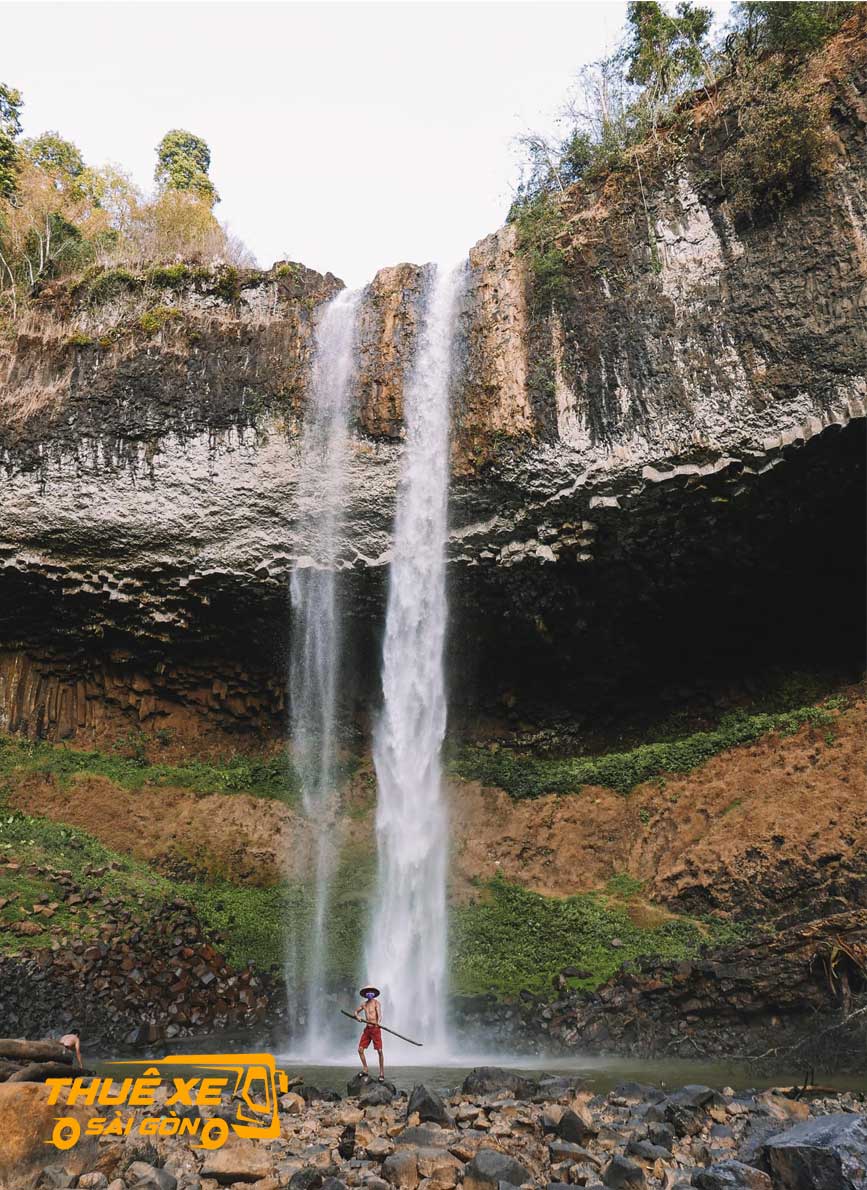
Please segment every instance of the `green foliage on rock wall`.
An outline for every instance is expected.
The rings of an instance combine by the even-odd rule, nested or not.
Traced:
[[[726,749],[753,742],[772,732],[791,736],[804,725],[827,726],[833,725],[837,703],[830,701],[819,707],[811,706],[785,712],[756,714],[737,712],[725,716],[714,730],[699,732],[682,738],[643,745],[625,752],[559,759],[539,758],[517,753],[501,746],[496,748],[476,746],[464,748],[450,763],[455,775],[500,788],[516,798],[528,798],[551,794],[576,794],[586,785],[604,786],[625,795],[642,782],[664,773],[688,773]]]
[[[574,966],[588,975],[570,980],[571,986],[594,988],[611,976],[624,961],[647,955],[669,958],[696,958],[703,944],[720,944],[739,940],[742,930],[723,923],[673,919],[651,928],[641,927],[632,922],[625,904],[601,894],[592,893],[561,899],[548,898],[497,878],[486,886],[480,899],[454,911],[451,944],[454,991],[465,994],[494,993],[499,996],[513,996],[523,989],[538,993],[551,991],[551,980],[563,967]]]
[[[267,757],[253,757],[237,754],[215,763],[192,760],[179,764],[149,763],[142,749],[141,741],[120,741],[114,753],[77,749],[47,742],[0,735],[0,782],[16,773],[33,773],[53,776],[64,786],[78,775],[103,776],[126,789],[141,790],[178,787],[203,795],[213,794],[242,793],[294,803],[300,795],[297,777],[287,757],[283,752]]]

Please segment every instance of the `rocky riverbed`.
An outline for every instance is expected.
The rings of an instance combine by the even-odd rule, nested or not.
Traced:
[[[227,1186],[263,1190],[339,1190],[343,1187],[407,1190],[506,1190],[510,1187],[584,1186],[593,1190],[688,1190],[864,1190],[867,1186],[867,1127],[863,1094],[788,1090],[754,1092],[696,1086],[666,1089],[625,1082],[606,1095],[595,1095],[572,1077],[529,1078],[494,1068],[477,1068],[445,1099],[421,1085],[405,1089],[354,1077],[344,1097],[301,1084],[279,1099],[279,1137],[264,1142],[231,1135],[222,1147],[209,1151],[195,1148],[196,1137],[142,1136],[87,1138],[65,1153],[47,1151],[40,1131],[50,1131],[58,1108],[48,1105],[48,1088],[37,1084],[0,1086],[0,1186],[7,1190],[77,1186],[81,1190],[209,1190]],[[219,1106],[178,1109],[178,1116],[234,1120],[237,1104],[225,1099]],[[133,1110],[137,1120],[146,1115],[178,1120],[165,1106],[168,1090],[159,1088],[156,1107]],[[69,1109],[95,1115],[98,1109]]]

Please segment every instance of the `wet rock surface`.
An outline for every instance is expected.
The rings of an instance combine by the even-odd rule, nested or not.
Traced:
[[[194,1147],[190,1137],[104,1137],[83,1150],[76,1165],[67,1155],[46,1150],[34,1167],[32,1144],[18,1171],[7,1163],[0,1173],[0,1190],[77,1186],[81,1190],[212,1190],[220,1186],[257,1187],[261,1190],[339,1190],[340,1186],[370,1190],[448,1190],[461,1185],[474,1190],[502,1190],[506,1187],[580,1186],[616,1190],[862,1190],[867,1144],[863,1095],[806,1093],[804,1098],[791,1098],[787,1092],[735,1092],[698,1086],[664,1089],[624,1084],[605,1096],[570,1088],[553,1098],[538,1092],[543,1080],[529,1079],[536,1093],[518,1100],[506,1086],[472,1094],[461,1090],[442,1100],[454,1125],[420,1124],[418,1111],[409,1112],[410,1093],[418,1104],[434,1094],[423,1086],[397,1090],[392,1103],[366,1106],[354,1095],[333,1103],[289,1094],[278,1103],[279,1138],[259,1141],[230,1135],[222,1147],[208,1153]],[[17,1110],[30,1111],[26,1096],[44,1088],[9,1088],[0,1100],[3,1127],[14,1132]],[[555,1139],[550,1124],[569,1113],[588,1121],[586,1145]],[[755,1123],[771,1121],[776,1130],[747,1161],[742,1145]],[[227,1099],[220,1107],[201,1107],[202,1118],[234,1119],[234,1104]],[[491,1084],[490,1071],[478,1074],[480,1081]],[[136,1108],[136,1118],[154,1111]]]

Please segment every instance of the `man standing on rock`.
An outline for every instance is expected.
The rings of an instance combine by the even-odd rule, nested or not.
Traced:
[[[379,1069],[379,1082],[385,1082],[381,1028],[381,1006],[377,998],[380,994],[379,989],[371,985],[366,985],[359,990],[364,1002],[355,1010],[356,1020],[363,1020],[359,1014],[364,1013],[365,1026],[360,1039],[358,1049],[364,1076],[369,1077],[365,1050],[372,1043],[378,1055]]]

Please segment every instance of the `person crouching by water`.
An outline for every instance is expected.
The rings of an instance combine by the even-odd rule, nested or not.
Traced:
[[[59,1039],[61,1045],[68,1051],[76,1057],[78,1066],[83,1069],[83,1065],[80,1046],[80,1039],[78,1035],[74,1034],[66,1034]]]
[[[379,1066],[379,1082],[385,1082],[381,1028],[381,1006],[377,998],[380,994],[379,989],[371,985],[366,985],[359,990],[364,1002],[354,1011],[357,1020],[362,1021],[361,1013],[364,1014],[365,1027],[360,1038],[358,1049],[364,1076],[369,1077],[365,1050],[372,1043],[377,1053]]]

